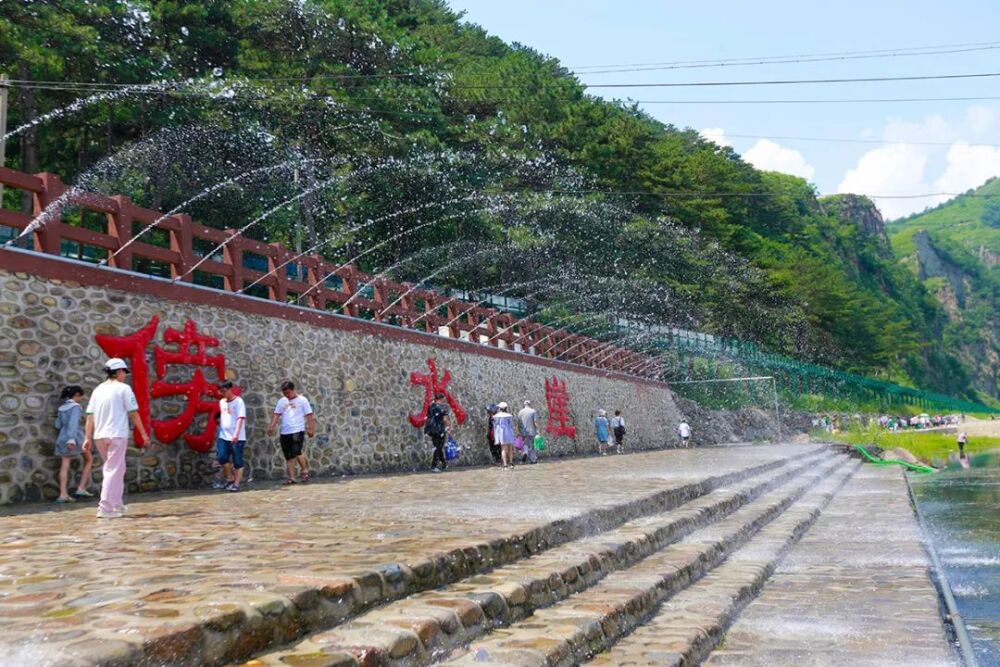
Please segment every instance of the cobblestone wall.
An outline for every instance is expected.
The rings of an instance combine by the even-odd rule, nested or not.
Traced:
[[[119,336],[139,330],[155,315],[161,319],[155,342],[162,345],[165,328],[181,328],[191,318],[201,332],[219,338],[229,377],[243,388],[248,410],[248,455],[254,478],[281,478],[284,465],[276,439],[263,434],[283,379],[292,379],[314,406],[319,428],[305,450],[315,473],[322,475],[416,470],[429,465],[430,449],[426,437],[406,419],[423,406],[424,388],[410,384],[410,372],[426,373],[429,358],[453,376],[448,388],[470,414],[467,423],[456,429],[456,438],[465,447],[460,464],[483,464],[489,460],[484,405],[504,400],[516,409],[529,398],[546,421],[545,379],[554,375],[567,384],[571,416],[578,430],[577,438],[549,437],[548,457],[596,451],[592,421],[598,409],[622,409],[628,421],[628,446],[639,450],[660,447],[673,439],[679,414],[670,392],[662,386],[610,378],[574,370],[555,369],[530,362],[479,354],[472,345],[467,352],[435,346],[433,335],[422,344],[387,335],[351,332],[230,309],[216,309],[181,301],[4,271],[0,273],[0,503],[55,498],[58,461],[52,454],[55,432],[52,426],[62,385],[81,384],[88,393],[101,381],[101,367],[106,355],[94,340],[97,334]],[[204,487],[210,476],[211,455],[193,452],[184,442],[154,443],[149,448],[128,450],[128,491]],[[175,399],[153,399],[153,419],[175,416],[185,407]],[[167,381],[188,380],[195,368],[182,366],[170,368]],[[214,371],[206,371],[206,377],[214,382]],[[202,430],[204,415],[193,430]],[[147,352],[152,370],[152,344]]]

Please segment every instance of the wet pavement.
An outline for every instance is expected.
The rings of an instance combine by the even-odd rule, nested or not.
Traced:
[[[427,590],[677,504],[755,471],[759,473],[818,450],[814,445],[756,446],[683,450],[549,462],[508,471],[495,468],[465,469],[438,475],[422,474],[323,480],[304,486],[256,488],[240,492],[154,494],[130,498],[130,512],[120,519],[97,520],[95,502],[64,509],[30,507],[0,515],[0,616],[4,664],[32,666],[75,664],[220,664],[290,640],[307,632],[331,626],[377,604]]]
[[[722,647],[713,654],[705,665],[752,667],[787,665],[871,667],[893,665],[912,667],[950,667],[959,664],[948,644],[939,612],[937,595],[930,578],[929,564],[900,470],[865,466],[848,482],[798,544],[794,546],[765,585],[762,594],[744,610],[726,636]]]

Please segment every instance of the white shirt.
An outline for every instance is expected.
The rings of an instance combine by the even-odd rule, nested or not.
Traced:
[[[242,418],[239,428],[239,435],[235,439],[238,441],[246,441],[246,411],[244,401],[237,395],[232,401],[228,401],[224,398],[220,400],[220,422],[219,439],[233,442],[234,438],[237,421]]]
[[[685,422],[681,422],[678,427],[678,432],[681,438],[689,438],[691,433],[690,426]]]
[[[281,416],[279,433],[283,435],[288,434],[297,433],[305,431],[306,415],[313,414],[313,411],[309,402],[304,396],[298,395],[290,400],[284,397],[279,399],[273,413]]]
[[[613,430],[620,427],[625,427],[625,419],[621,416],[613,416],[611,419],[611,426]]]
[[[97,439],[116,438],[128,438],[130,429],[129,418],[130,413],[138,410],[138,405],[132,388],[123,382],[109,380],[102,383],[95,388],[88,402],[86,414],[93,417],[94,425],[93,437]]]

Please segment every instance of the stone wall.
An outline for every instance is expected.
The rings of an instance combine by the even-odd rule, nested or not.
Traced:
[[[269,303],[269,314],[258,314],[254,299],[225,295],[229,303],[248,307],[210,307],[204,289],[183,285],[171,286],[142,277],[129,277],[130,290],[94,284],[106,270],[85,267],[74,270],[83,280],[55,278],[66,271],[49,271],[49,276],[0,271],[0,503],[54,498],[57,492],[53,424],[60,389],[66,384],[81,384],[88,393],[100,382],[105,353],[94,340],[97,334],[121,336],[143,328],[155,315],[161,320],[155,338],[146,351],[153,378],[153,344],[164,346],[163,334],[167,327],[181,329],[190,318],[202,333],[219,338],[218,353],[225,355],[227,375],[242,387],[248,408],[248,457],[255,479],[283,477],[283,460],[276,440],[263,434],[283,379],[293,379],[315,408],[318,428],[306,451],[315,473],[327,475],[415,470],[428,467],[431,451],[426,437],[406,419],[423,406],[424,388],[410,384],[410,372],[427,373],[429,358],[453,376],[448,387],[470,416],[454,433],[465,449],[459,464],[476,465],[488,462],[484,405],[504,400],[516,409],[527,398],[538,408],[544,425],[547,418],[545,380],[554,376],[566,382],[572,419],[578,430],[577,438],[549,437],[548,457],[591,453],[596,450],[592,421],[598,409],[622,409],[628,424],[627,444],[634,449],[656,448],[673,441],[679,412],[667,386],[594,370],[372,323],[362,323],[316,312],[303,317],[301,309]],[[128,451],[128,491],[203,487],[211,475],[211,455],[196,453],[181,440]],[[179,415],[185,404],[173,397],[151,400],[153,420]],[[191,378],[194,366],[171,366],[165,380],[180,383]],[[191,431],[201,431],[206,419],[202,415]],[[213,370],[202,369],[210,382],[216,380]],[[155,295],[168,289],[173,298]],[[39,257],[39,263],[63,261]]]

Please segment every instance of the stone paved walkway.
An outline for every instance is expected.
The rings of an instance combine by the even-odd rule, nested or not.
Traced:
[[[902,665],[909,667],[935,667],[956,665],[941,624],[936,594],[929,577],[928,563],[900,471],[866,466],[852,478],[765,584],[761,596],[746,608],[726,636],[722,646],[704,664],[716,667],[828,666],[875,667]]]
[[[681,450],[556,462],[509,471],[492,468],[419,475],[357,478],[285,488],[268,487],[235,494],[170,494],[131,498],[128,516],[115,520],[96,520],[94,504],[59,510],[11,512],[0,516],[0,652],[6,665],[218,663],[335,623],[379,602],[424,590],[578,537],[591,529],[604,529],[704,492],[753,467],[762,470],[817,450],[816,446],[790,445]]]

